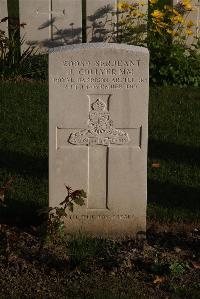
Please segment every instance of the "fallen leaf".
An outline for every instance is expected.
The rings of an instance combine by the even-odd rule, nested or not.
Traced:
[[[160,168],[160,164],[158,163],[152,163],[152,168]]]
[[[156,276],[155,280],[152,282],[155,284],[160,284],[164,282],[165,278],[160,276]]]
[[[0,189],[0,200],[3,204],[5,198],[5,194],[6,190],[10,189],[13,181],[13,179],[11,179],[6,182],[5,183]]]
[[[10,188],[13,181],[13,179],[8,180],[6,183],[5,183],[3,187],[6,189],[9,189]]]
[[[193,267],[196,269],[200,269],[200,263],[198,262],[192,262]]]
[[[5,194],[5,188],[0,188],[0,201],[3,202],[4,202]]]
[[[174,249],[176,253],[180,253],[181,252],[181,248],[177,247],[174,248]]]

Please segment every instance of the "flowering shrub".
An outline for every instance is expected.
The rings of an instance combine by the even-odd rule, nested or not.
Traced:
[[[192,8],[190,0],[183,0],[173,7],[167,4],[163,4],[157,0],[149,0],[148,11],[145,12],[143,8],[146,4],[142,2],[134,3],[136,2],[129,3],[125,1],[121,1],[118,6],[120,18],[119,27],[120,28],[119,41],[130,44],[148,47],[150,54],[150,79],[152,83],[163,84],[178,84],[183,86],[188,85],[200,86],[200,55],[198,51],[199,45],[199,41],[193,32],[194,24],[191,20],[188,20],[188,16]],[[191,42],[187,42],[189,38]],[[148,31],[147,28],[146,23],[148,26]]]

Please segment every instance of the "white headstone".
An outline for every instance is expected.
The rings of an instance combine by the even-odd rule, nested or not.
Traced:
[[[117,18],[117,0],[87,0],[86,5],[86,14],[87,38],[87,42],[101,42],[112,41],[114,37],[114,31],[116,30]]]
[[[4,31],[6,36],[8,36],[8,21],[5,21],[1,22],[1,20],[7,17],[8,17],[7,2],[7,0],[0,0],[0,30]]]
[[[140,231],[145,231],[146,223],[147,169],[148,102],[148,77],[149,59],[148,50],[144,48],[112,43],[91,43],[57,48],[51,50],[49,60],[49,184],[49,205],[53,207],[58,206],[66,197],[66,184],[75,189],[84,189],[87,194],[86,204],[82,207],[76,206],[73,213],[69,212],[65,220],[68,232],[84,231],[92,234],[121,236],[130,235],[134,236]]]
[[[41,52],[50,47],[81,42],[82,30],[82,17],[81,0],[27,0],[19,0],[20,22],[26,23],[25,27],[21,29],[21,38],[24,38],[25,42],[22,46],[24,51],[29,45],[37,46]]]

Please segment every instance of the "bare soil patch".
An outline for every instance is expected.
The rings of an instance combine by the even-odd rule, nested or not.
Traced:
[[[87,238],[82,236],[73,237],[62,235],[55,240],[48,240],[42,248],[39,230],[34,228],[27,230],[1,225],[0,238],[0,298],[103,298],[200,298],[200,261],[199,257],[200,233],[199,227],[188,226],[188,230],[176,232],[165,227],[159,231],[155,229],[156,223],[149,225],[146,240],[137,240],[127,239],[119,241]]]

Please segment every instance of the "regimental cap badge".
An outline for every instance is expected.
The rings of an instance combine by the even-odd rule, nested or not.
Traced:
[[[106,106],[104,102],[103,102],[99,99],[97,99],[96,102],[95,102],[91,105],[92,109],[97,111],[101,111],[105,110]]]
[[[106,107],[106,105],[103,101],[98,98],[95,102],[91,104],[91,111],[89,112],[88,123],[88,129],[83,129],[70,135],[68,142],[75,145],[104,145],[109,146],[110,144],[123,145],[129,142],[129,137],[127,133],[122,130],[116,129],[114,128],[112,119],[109,112]]]

